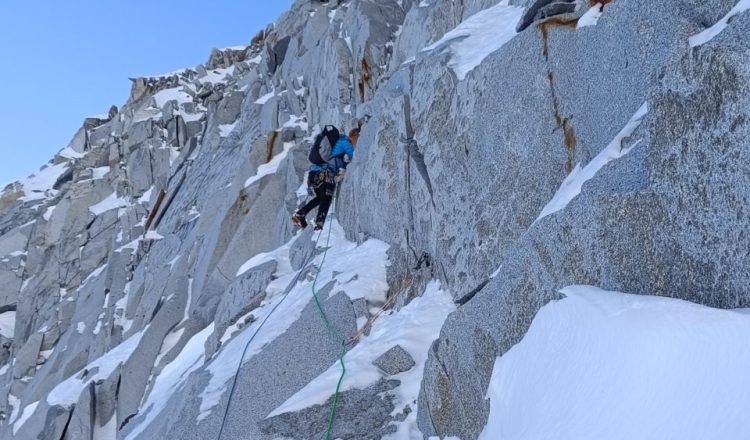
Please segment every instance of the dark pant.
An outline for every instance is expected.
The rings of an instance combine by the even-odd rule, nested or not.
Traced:
[[[319,179],[317,173],[311,173],[307,184],[313,189],[315,196],[313,199],[298,210],[297,215],[305,216],[316,207],[318,207],[316,218],[316,223],[324,223],[326,219],[328,211],[332,202],[333,196],[335,189],[335,183],[326,180],[329,179]]]

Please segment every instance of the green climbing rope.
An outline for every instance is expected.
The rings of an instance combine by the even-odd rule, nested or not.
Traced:
[[[328,319],[316,293],[316,284],[326,258],[329,247],[332,227],[332,221],[329,221],[328,231],[325,248],[321,262],[314,279],[312,286],[312,294],[318,310],[322,319],[331,338],[341,346],[338,357],[341,368],[341,374],[337,383],[333,400],[331,404],[331,410],[326,432],[325,440],[331,440],[331,435],[336,415],[337,406],[340,389],[346,370],[344,359],[346,351],[344,340]],[[336,202],[338,195],[338,187],[334,199],[334,207],[333,211],[335,212]]]

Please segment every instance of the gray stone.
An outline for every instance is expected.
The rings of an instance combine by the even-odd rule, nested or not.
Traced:
[[[268,284],[272,279],[272,275],[277,269],[277,261],[269,261],[247,271],[236,278],[226,289],[222,296],[214,318],[215,328],[214,334],[216,339],[213,343],[218,344],[218,340],[229,326],[235,323],[241,317],[259,306],[265,297],[265,290]]]
[[[377,367],[387,376],[392,376],[409,370],[415,366],[415,362],[411,355],[399,345],[396,345],[384,353],[372,362]]]
[[[245,96],[244,92],[237,91],[228,93],[226,96],[218,107],[215,113],[215,120],[217,124],[230,124],[236,121],[239,116],[241,110],[241,106]]]
[[[165,337],[172,327],[178,323],[182,317],[186,305],[177,301],[169,301],[160,308],[146,331],[133,355],[124,364],[121,371],[121,382],[129,385],[121,388],[117,396],[117,424],[120,428],[128,420],[137,413],[141,401],[147,386],[152,369]]]
[[[94,421],[96,413],[93,405],[95,400],[94,393],[94,384],[91,382],[81,394],[80,398],[73,408],[69,421],[65,430],[65,433],[61,440],[93,440],[94,428]]]
[[[363,298],[359,298],[352,301],[353,306],[355,313],[356,319],[363,318],[369,318],[370,313],[368,307],[367,300]]]
[[[21,426],[17,428],[18,432],[11,437],[17,439],[29,440],[36,439],[61,439],[71,416],[69,411],[59,406],[50,407],[44,402],[40,402],[36,410],[30,418]]]
[[[537,311],[550,300],[559,298],[558,289],[573,284],[591,284],[610,290],[675,297],[714,307],[728,308],[747,307],[750,301],[745,272],[738,269],[748,264],[746,253],[739,251],[749,245],[746,237],[733,234],[745,220],[744,204],[736,198],[750,186],[747,176],[731,164],[747,161],[745,145],[750,136],[746,122],[731,111],[705,109],[750,108],[750,98],[739,91],[750,74],[743,60],[750,49],[737,33],[750,29],[750,19],[736,20],[735,27],[667,68],[661,84],[649,98],[650,115],[628,142],[636,147],[629,155],[606,166],[565,209],[536,223],[507,253],[499,274],[461,309],[449,317],[428,358],[419,406],[419,425],[426,435],[456,435],[462,438],[476,438],[486,422],[488,407],[481,394],[486,391],[495,357],[504,353],[523,337]],[[712,175],[712,185],[705,186],[705,175]],[[709,133],[722,133],[719,140]],[[718,230],[716,218],[723,219]]]
[[[16,380],[22,378],[29,374],[30,370],[36,367],[39,354],[43,339],[43,335],[40,333],[33,333],[25,342],[15,354],[15,363],[13,367],[13,376]]]
[[[330,437],[345,440],[361,439],[366,440],[377,440],[388,434],[395,433],[396,427],[390,423],[394,420],[391,414],[394,409],[393,397],[387,393],[401,383],[399,381],[382,379],[376,383],[364,389],[354,389],[343,392],[338,396],[336,418]],[[333,396],[325,404],[312,406],[296,413],[286,413],[265,419],[258,424],[265,434],[295,438],[325,438],[329,421]]]
[[[121,382],[121,368],[116,368],[108,378],[95,384],[94,392],[95,396],[94,402],[96,406],[94,410],[101,427],[107,424],[115,414],[117,406],[118,393]]]
[[[315,243],[312,239],[313,230],[309,229],[302,232],[301,236],[297,238],[290,248],[289,253],[289,257],[291,265],[294,270],[299,270],[315,255],[316,251]]]

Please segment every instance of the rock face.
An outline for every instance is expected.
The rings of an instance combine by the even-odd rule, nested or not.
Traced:
[[[339,410],[331,438],[378,439],[391,434],[477,439],[488,418],[487,388],[495,359],[521,340],[538,310],[571,284],[587,284],[624,292],[669,296],[721,308],[750,307],[749,205],[750,121],[750,11],[739,12],[709,41],[692,38],[727,15],[735,0],[604,1],[467,1],[357,0],[324,2],[299,0],[276,23],[257,33],[247,47],[214,50],[206,64],[158,77],[134,78],[129,102],[101,117],[86,119],[69,144],[35,175],[6,187],[0,195],[0,324],[0,362],[0,439],[186,439],[225,438],[322,438],[335,400]],[[288,219],[306,194],[307,153],[314,134],[325,123],[362,131],[324,234],[295,231]],[[389,322],[430,320],[404,307],[436,280],[457,306],[437,335],[398,335]],[[476,32],[497,32],[480,29],[486,13],[520,17],[506,26],[513,37],[476,60],[467,59],[465,23]],[[335,383],[306,396],[306,386],[335,368],[342,348],[352,350],[355,384],[334,398]],[[380,348],[365,362],[358,359],[357,343]],[[278,414],[273,412],[295,397],[308,405]],[[570,184],[587,175],[578,192],[569,192]],[[578,28],[580,16],[602,16]]]
[[[415,366],[414,358],[398,344],[384,353],[372,363],[387,375],[392,376],[409,370]]]

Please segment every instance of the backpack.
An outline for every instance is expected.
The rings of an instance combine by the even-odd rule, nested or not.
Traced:
[[[327,125],[320,134],[317,135],[309,154],[309,161],[314,164],[320,166],[326,164],[333,158],[332,153],[334,147],[340,136],[340,132],[335,126]]]

